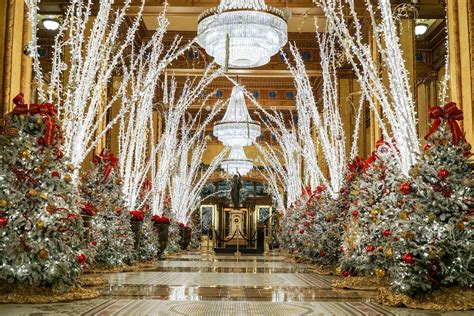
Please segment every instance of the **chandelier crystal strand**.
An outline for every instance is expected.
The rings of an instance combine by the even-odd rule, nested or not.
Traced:
[[[346,6],[335,0],[322,0],[317,2],[323,10],[327,19],[328,27],[333,29],[345,53],[346,58],[352,66],[355,74],[360,82],[362,90],[382,131],[385,141],[392,143],[391,150],[403,173],[407,175],[410,168],[416,161],[420,151],[416,125],[416,115],[413,98],[410,91],[408,73],[405,67],[398,37],[392,14],[390,0],[378,0],[378,5],[381,15],[381,22],[374,15],[374,9],[369,1],[364,1],[370,18],[374,41],[380,54],[381,63],[377,64],[370,48],[363,40],[362,25],[357,15],[354,0],[345,1]],[[389,86],[385,85],[379,72],[382,67],[388,74]],[[382,110],[385,119],[382,120],[378,113],[378,105]],[[348,25],[347,12],[351,17],[351,26]],[[393,139],[388,131],[390,129]]]
[[[287,21],[289,17],[281,10],[266,5],[263,0],[241,0],[237,1],[221,0],[219,6],[205,11],[200,16],[198,22],[198,42],[219,65],[225,66],[227,61],[229,68],[255,68],[266,64],[270,61],[270,57],[276,54],[287,42]],[[227,38],[229,51],[227,60],[226,47]]]
[[[249,114],[245,103],[245,99],[242,86],[234,86],[227,108],[226,112],[222,120],[216,123],[213,129],[213,133],[225,146],[234,147],[250,146],[261,133],[261,127],[257,122],[253,121]]]
[[[253,169],[253,164],[252,160],[247,158],[245,154],[244,150],[242,146],[235,146],[230,148],[230,152],[228,157],[222,161],[221,166],[228,174],[234,175],[239,174],[243,176]]]

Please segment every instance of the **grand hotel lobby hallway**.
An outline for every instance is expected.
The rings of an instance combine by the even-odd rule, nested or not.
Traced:
[[[149,271],[137,272],[112,273],[104,275],[109,282],[102,290],[102,296],[96,299],[54,304],[0,304],[0,315],[116,315],[306,315],[442,315],[436,312],[423,312],[399,308],[388,308],[375,304],[372,300],[377,294],[373,291],[343,290],[332,288],[331,282],[336,276],[323,276],[312,272],[310,265],[288,262],[287,258],[279,253],[271,253],[267,256],[242,255],[239,259],[231,255],[202,256],[197,252],[188,252],[159,262],[158,267]],[[449,313],[449,315],[468,315],[468,313]]]

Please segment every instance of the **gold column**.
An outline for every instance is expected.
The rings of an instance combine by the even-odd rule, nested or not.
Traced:
[[[448,14],[448,26],[449,48],[450,56],[449,60],[450,78],[449,88],[450,92],[450,99],[458,104],[464,114],[464,119],[461,124],[466,135],[466,138],[469,143],[474,144],[473,105],[472,101],[474,88],[473,87],[473,65],[474,61],[472,58],[473,55],[472,40],[469,33],[473,31],[473,17],[469,15],[472,14],[474,4],[467,0],[451,0],[446,1]]]
[[[22,92],[25,94],[26,102],[30,102],[31,78],[31,61],[29,57],[23,55],[23,47],[30,41],[30,28],[29,24],[26,20],[26,8],[23,0],[4,0],[0,5],[0,38],[3,47],[0,50],[0,69],[2,74],[0,94],[2,103],[2,114],[11,111],[13,107],[12,103],[12,99],[17,93]]]

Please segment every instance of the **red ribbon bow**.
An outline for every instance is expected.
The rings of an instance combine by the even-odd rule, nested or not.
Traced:
[[[110,174],[113,169],[114,168],[118,166],[119,161],[117,157],[111,153],[110,153],[104,148],[101,152],[99,156],[95,156],[93,162],[95,163],[99,163],[97,162],[101,161],[107,164],[106,165],[103,172],[103,184],[107,181]]]
[[[447,120],[447,123],[451,131],[453,144],[457,145],[460,139],[466,142],[465,137],[456,121],[463,120],[463,112],[458,108],[454,102],[450,102],[443,107],[437,106],[431,107],[429,111],[429,115],[430,119],[434,120],[429,133],[425,136],[425,140],[429,139],[437,130],[441,124],[443,119]]]
[[[23,93],[19,93],[13,100],[15,107],[12,112],[13,115],[24,115],[29,114],[34,115],[38,113],[45,116],[46,122],[46,127],[44,139],[45,140],[44,144],[49,146],[53,144],[54,138],[54,131],[60,127],[56,123],[54,118],[57,114],[57,110],[50,103],[36,104],[31,104],[29,105],[24,103],[24,97]]]

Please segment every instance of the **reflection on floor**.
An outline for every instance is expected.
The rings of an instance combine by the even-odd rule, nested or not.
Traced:
[[[267,256],[244,256],[237,258],[231,255],[222,255],[203,257],[197,253],[189,253],[159,262],[155,271],[108,274],[109,286],[103,289],[103,296],[98,299],[77,302],[36,305],[5,304],[0,306],[0,315],[40,315],[44,314],[65,315],[208,315],[372,315],[441,315],[437,313],[429,313],[405,309],[396,309],[383,307],[370,302],[376,293],[371,291],[340,290],[331,288],[331,280],[336,277],[316,275],[308,270],[309,266],[305,264],[294,264],[285,262],[285,257],[278,254]],[[455,313],[462,316],[468,313]]]

